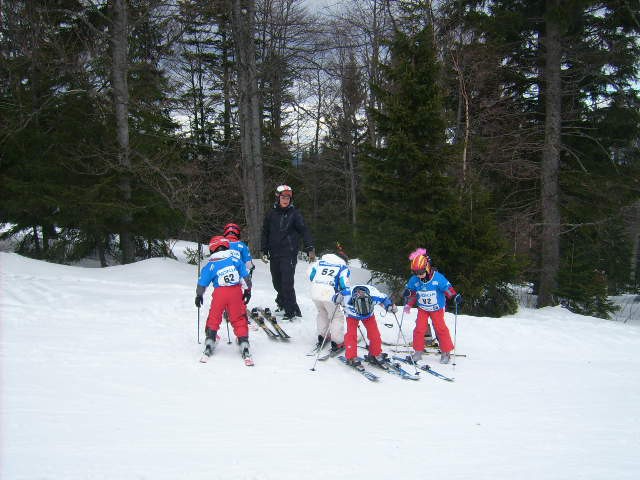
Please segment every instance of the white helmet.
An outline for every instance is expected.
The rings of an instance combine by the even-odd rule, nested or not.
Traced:
[[[321,260],[334,264],[341,265],[346,265],[346,262],[342,258],[335,254],[329,253],[322,255]]]

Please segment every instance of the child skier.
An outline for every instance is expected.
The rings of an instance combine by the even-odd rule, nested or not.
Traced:
[[[348,258],[339,248],[337,254],[324,254],[318,262],[314,263],[310,271],[311,289],[311,297],[317,309],[316,319],[318,338],[317,349],[322,346],[330,338],[332,354],[336,354],[344,350],[344,326],[345,318],[341,309],[332,302],[333,295],[348,287],[349,283],[350,271],[347,265]]]
[[[446,299],[453,299],[459,305],[462,300],[461,295],[457,293],[449,281],[432,267],[429,257],[425,249],[419,249],[410,256],[411,262],[411,270],[413,274],[408,281],[403,296],[405,300],[404,313],[409,313],[412,306],[417,304],[418,312],[416,323],[413,333],[413,340],[412,344],[414,352],[411,356],[414,362],[420,360],[425,347],[425,333],[428,327],[428,319],[431,318],[439,344],[441,352],[440,363],[447,364],[450,360],[450,354],[454,346],[444,318]]]
[[[228,239],[230,244],[229,249],[233,252],[238,252],[238,257],[245,265],[251,275],[254,269],[255,269],[249,247],[245,243],[240,240],[241,236],[240,227],[234,223],[228,223],[223,230],[223,236]]]
[[[344,339],[346,350],[345,356],[348,364],[355,366],[361,364],[357,358],[357,348],[358,322],[362,322],[366,329],[369,342],[369,352],[366,358],[369,362],[383,366],[386,361],[387,355],[382,352],[382,342],[374,311],[375,304],[380,304],[388,311],[394,313],[398,310],[389,297],[370,285],[357,285],[350,288],[348,287],[334,295],[333,300],[335,304],[344,306],[346,316],[347,330]]]
[[[218,236],[211,239],[209,246],[212,253],[209,263],[202,268],[198,282],[196,292],[195,304],[198,309],[203,303],[203,295],[210,282],[214,288],[205,330],[206,337],[204,355],[208,356],[212,354],[217,335],[222,319],[222,314],[226,310],[235,335],[238,341],[243,358],[250,359],[248,336],[248,322],[246,310],[246,305],[251,297],[251,279],[246,267],[229,249],[229,240],[222,236]],[[242,280],[246,285],[246,289],[242,289]]]

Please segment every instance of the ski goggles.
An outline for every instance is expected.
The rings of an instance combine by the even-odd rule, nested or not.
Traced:
[[[413,270],[412,272],[416,275],[421,276],[427,273],[426,269],[421,269],[419,270]]]

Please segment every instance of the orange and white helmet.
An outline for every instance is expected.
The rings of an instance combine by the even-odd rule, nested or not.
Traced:
[[[411,261],[411,271],[416,274],[421,274],[425,272],[430,274],[431,268],[430,262],[427,256],[423,255],[416,255]]]

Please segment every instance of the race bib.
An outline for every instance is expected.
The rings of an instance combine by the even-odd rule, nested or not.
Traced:
[[[424,307],[425,310],[430,311],[434,311],[439,309],[438,305],[437,296],[437,292],[432,290],[428,291],[418,291],[418,302],[420,306]]]
[[[331,285],[334,284],[336,275],[339,273],[340,269],[339,267],[328,267],[324,266],[317,269],[316,274],[314,278],[315,283],[327,284]]]
[[[217,280],[218,286],[232,286],[238,284],[240,280],[239,273],[236,268],[231,267],[220,270],[217,275]]]

